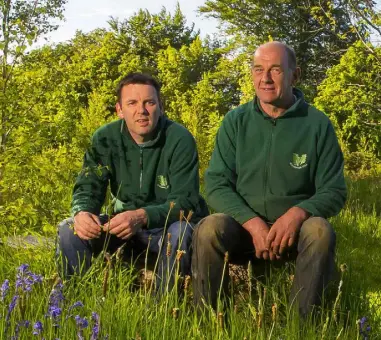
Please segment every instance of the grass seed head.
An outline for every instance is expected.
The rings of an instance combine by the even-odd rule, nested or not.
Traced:
[[[340,271],[343,273],[347,271],[348,269],[347,265],[344,263],[340,265]]]
[[[172,313],[173,319],[177,320],[179,316],[179,312],[180,312],[179,308],[176,308],[176,307],[172,309]]]
[[[185,277],[184,288],[185,291],[188,291],[190,284],[191,279],[190,275],[186,275]]]
[[[167,243],[166,256],[169,257],[171,256],[172,250],[172,246],[170,241],[171,237],[171,235],[172,234],[168,233],[168,239]]]
[[[222,328],[223,330],[224,326],[224,316],[222,312],[219,312],[218,315],[218,323],[221,329]]]
[[[179,221],[182,222],[184,218],[184,210],[180,210],[180,212]]]
[[[179,262],[184,254],[187,252],[183,250],[177,250],[176,259],[177,262]]]
[[[275,302],[272,306],[272,321],[275,322],[277,318],[277,314],[278,308],[276,303]]]
[[[187,217],[187,221],[190,222],[193,215],[193,211],[191,210],[190,210]]]

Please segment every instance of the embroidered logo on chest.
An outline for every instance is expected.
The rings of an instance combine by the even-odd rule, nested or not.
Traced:
[[[307,166],[307,155],[305,154],[301,154],[301,155],[294,153],[293,154],[293,158],[291,162],[290,163],[291,166],[296,169],[301,169]]]
[[[164,175],[158,175],[157,178],[157,186],[160,188],[164,189],[168,189],[169,187],[169,185],[167,179]]]

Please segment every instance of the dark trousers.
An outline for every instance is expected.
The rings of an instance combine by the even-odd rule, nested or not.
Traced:
[[[103,232],[100,238],[86,241],[79,238],[70,227],[73,223],[73,219],[69,218],[59,224],[58,229],[57,256],[60,256],[60,270],[63,277],[68,278],[75,274],[82,275],[90,268],[93,256],[97,256],[103,250],[113,254],[120,247],[125,244],[124,251],[135,258],[144,254],[147,250],[151,262],[158,260],[155,280],[156,288],[162,292],[173,288],[175,281],[175,274],[179,273],[180,276],[190,275],[191,257],[191,244],[192,240],[193,226],[185,222],[175,222],[168,227],[163,241],[164,228],[156,228],[147,230],[141,229],[132,237],[128,240],[122,240],[114,235]],[[106,223],[108,218],[105,214],[100,216],[102,224]],[[179,260],[175,259],[179,251],[184,251]],[[170,243],[170,250],[167,244]]]
[[[255,256],[255,251],[250,234],[238,223],[232,218],[224,214],[214,214],[205,218],[196,226],[193,237],[193,249],[192,268],[194,299],[196,305],[202,306],[204,300],[216,308],[220,286],[224,295],[228,294],[228,268],[225,262],[225,253],[228,251],[229,263],[241,263],[244,258],[247,262]],[[324,218],[312,217],[305,221],[302,225],[297,243],[296,270],[290,296],[290,302],[297,305],[302,316],[306,316],[311,310],[313,306],[320,304],[323,292],[335,272],[335,264],[334,260],[336,236],[331,226]],[[258,263],[257,259],[253,264]]]

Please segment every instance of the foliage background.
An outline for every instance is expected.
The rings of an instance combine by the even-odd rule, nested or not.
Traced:
[[[69,41],[36,49],[30,49],[38,38],[58,27],[52,21],[63,18],[66,0],[0,0],[0,237],[16,234],[42,233],[51,236],[55,233],[57,223],[67,217],[70,209],[71,191],[76,175],[80,171],[83,154],[95,129],[116,118],[114,90],[119,79],[131,71],[150,72],[161,82],[166,115],[187,127],[195,137],[200,155],[200,176],[202,180],[214,143],[214,138],[222,118],[230,109],[253,98],[254,92],[250,77],[250,58],[257,45],[278,38],[295,48],[304,75],[299,85],[308,100],[326,113],[333,122],[346,158],[346,169],[350,193],[347,206],[332,222],[338,235],[338,261],[349,263],[349,273],[340,302],[340,314],[348,316],[348,324],[334,320],[335,310],[323,314],[318,327],[307,329],[308,338],[323,338],[325,324],[330,326],[328,336],[352,339],[357,328],[355,319],[368,312],[374,325],[381,325],[380,272],[371,265],[379,262],[380,227],[381,119],[381,47],[371,41],[381,41],[381,16],[375,2],[367,0],[272,1],[268,0],[207,0],[199,12],[217,18],[221,26],[220,35],[203,39],[192,24],[188,24],[179,7],[172,14],[164,10],[154,14],[142,9],[129,18],[110,18],[108,29],[98,29],[86,34],[79,32]],[[54,260],[46,261],[46,253],[27,250],[24,254],[0,248],[0,276],[2,280],[12,273],[14,264],[7,261],[12,255],[17,263],[34,260],[46,277],[54,273]],[[168,316],[168,302],[164,302],[158,314],[155,305],[146,306],[138,296],[126,294],[120,304],[130,307],[132,298],[148,316],[152,312],[157,323],[139,326],[140,320],[135,316],[136,325],[130,328],[131,334],[161,330],[162,320]],[[250,302],[240,313],[231,315],[237,328],[232,334],[222,333],[213,322],[206,334],[219,334],[218,338],[228,338],[234,335],[245,336],[250,322]],[[181,312],[186,315],[176,336],[183,339],[191,329],[194,338],[198,337],[198,327],[184,303]],[[288,320],[276,327],[274,334],[280,337],[297,334],[297,320]],[[272,279],[278,282],[269,284],[269,292],[284,291],[284,273]],[[121,314],[119,324],[105,318],[107,327],[127,327]],[[255,336],[267,337],[272,326],[271,321],[266,331],[259,329]],[[267,302],[267,316],[270,321],[271,303]],[[95,308],[99,307],[96,298],[88,303]],[[286,309],[285,295],[278,302]],[[75,299],[80,292],[75,291],[70,298]],[[66,331],[75,333],[75,326]],[[101,285],[101,274],[96,287]]]
[[[154,15],[143,9],[128,18],[110,18],[108,29],[97,29],[87,34],[79,33],[70,41],[25,52],[38,37],[56,28],[49,20],[63,18],[63,7],[66,1],[57,0],[53,3],[28,1],[2,1],[2,69],[0,105],[1,112],[0,169],[0,225],[5,226],[0,232],[26,233],[32,230],[48,232],[54,230],[57,222],[68,215],[72,184],[81,166],[81,160],[92,133],[97,127],[116,118],[114,107],[116,98],[114,90],[119,79],[130,71],[140,71],[152,73],[161,82],[166,116],[188,127],[196,139],[200,156],[200,175],[202,180],[213,147],[215,134],[224,115],[232,108],[251,99],[254,93],[250,78],[250,56],[257,45],[271,39],[281,39],[295,47],[301,65],[306,75],[299,85],[305,92],[307,98],[331,117],[347,159],[348,170],[370,171],[379,168],[380,154],[381,115],[380,90],[381,50],[370,43],[370,34],[379,34],[380,14],[373,3],[368,1],[334,2],[313,1],[308,4],[291,1],[273,2],[248,0],[230,3],[223,0],[207,0],[200,12],[220,19],[222,35],[202,39],[192,25],[188,25],[179,7],[171,14],[164,9]],[[267,12],[273,13],[273,18],[268,20]]]

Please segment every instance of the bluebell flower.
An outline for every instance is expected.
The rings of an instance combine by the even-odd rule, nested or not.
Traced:
[[[367,319],[366,317],[362,317],[358,322],[359,326],[359,333],[363,338],[363,340],[368,340],[370,335],[371,329],[370,325],[367,323]]]
[[[76,324],[78,328],[77,334],[78,340],[84,340],[83,332],[83,328],[84,329],[88,327],[88,319],[87,321],[86,317],[82,318],[78,315],[76,315],[75,318]]]
[[[92,312],[92,320],[93,324],[91,338],[90,340],[98,340],[99,333],[100,329],[100,319],[99,315],[95,312]]]
[[[89,324],[88,321],[86,317],[82,318],[78,315],[76,315],[75,318],[76,324],[79,329],[83,329],[87,328]]]
[[[34,324],[33,329],[34,327],[33,335],[37,335],[41,334],[41,333],[43,330],[43,325],[41,321],[38,321]]]
[[[67,309],[68,313],[66,317],[66,320],[73,316],[71,313],[72,310],[76,308],[80,308],[84,307],[84,304],[80,301],[78,301],[76,302]]]
[[[27,320],[23,321],[19,321],[16,325],[15,329],[15,333],[11,338],[11,340],[17,340],[19,338],[20,328],[23,327],[28,328],[30,324],[31,323]]]
[[[68,309],[68,311],[69,313],[72,309],[80,307],[84,307],[84,304],[80,301],[75,302],[72,306],[71,305]]]
[[[32,288],[32,286],[36,283],[41,283],[43,279],[41,275],[38,275],[33,273],[29,271],[29,265],[27,264],[23,264],[17,268],[16,282],[15,283],[16,289],[20,289],[25,292],[30,292]]]
[[[54,322],[53,326],[55,327],[59,327],[59,317],[61,316],[62,312],[61,305],[64,300],[64,297],[62,291],[63,286],[62,283],[58,283],[52,290],[49,299],[48,313],[44,316],[52,318]]]
[[[17,268],[18,273],[19,272],[20,273],[24,273],[28,271],[29,265],[27,264],[23,264],[21,265]]]
[[[48,316],[50,316],[54,319],[58,319],[58,318],[62,313],[62,309],[60,307],[54,306],[50,306],[48,312]]]
[[[1,286],[0,291],[0,301],[2,302],[4,301],[7,294],[9,290],[9,281],[10,280],[6,279]]]
[[[6,323],[9,323],[10,319],[10,316],[15,307],[17,303],[17,301],[19,297],[18,295],[14,295],[9,305],[6,317]]]

